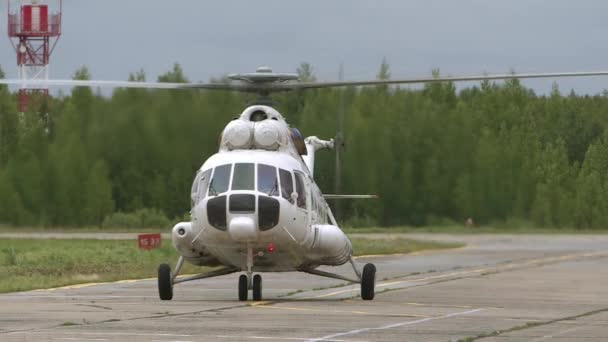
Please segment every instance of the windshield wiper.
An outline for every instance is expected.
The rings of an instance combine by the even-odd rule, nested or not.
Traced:
[[[269,196],[275,196],[278,195],[278,185],[278,181],[275,180],[274,184],[270,191],[266,194]],[[275,192],[276,190],[277,192]],[[273,194],[274,192],[274,195]]]
[[[218,194],[218,193],[214,188],[213,184],[213,180],[212,180],[209,187],[209,192],[211,196],[217,196]]]

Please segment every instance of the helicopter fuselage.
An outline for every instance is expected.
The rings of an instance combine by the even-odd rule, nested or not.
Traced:
[[[281,132],[275,134],[265,133],[279,140],[275,148],[222,149],[206,161],[198,171],[191,192],[192,207],[191,221],[177,224],[173,230],[173,244],[181,255],[189,262],[198,265],[213,265],[220,264],[246,270],[249,256],[253,271],[289,271],[314,268],[320,265],[340,265],[346,263],[352,254],[352,247],[350,241],[337,225],[319,188],[314,181],[305,161],[314,166],[314,148],[307,145],[309,152],[306,161],[293,149],[291,138],[288,144],[281,143]],[[247,109],[233,126],[244,125],[250,122],[253,114],[263,111],[268,114],[266,118],[251,124],[252,130],[272,124],[285,132],[289,129],[282,119],[264,123],[278,113],[267,106],[255,106]],[[232,134],[230,128],[229,123],[223,135]],[[243,134],[242,130],[237,129],[236,134]],[[227,141],[232,137],[224,137]]]

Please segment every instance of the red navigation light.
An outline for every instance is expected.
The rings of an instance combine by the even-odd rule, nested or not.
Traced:
[[[269,253],[273,253],[275,251],[275,247],[273,243],[269,243],[268,246],[268,251]]]

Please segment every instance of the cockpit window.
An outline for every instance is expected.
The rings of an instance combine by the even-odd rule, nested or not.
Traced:
[[[291,172],[288,171],[280,168],[279,172],[281,188],[281,196],[287,200],[291,200],[291,195],[293,191],[293,181]]]
[[[208,170],[204,171],[201,175],[198,186],[198,194],[197,199],[199,200],[205,197],[205,195],[207,192],[212,170],[208,169]],[[196,199],[195,202],[197,201]]]
[[[270,196],[278,196],[279,187],[278,182],[277,175],[275,167],[263,164],[258,164],[258,170],[257,177],[258,175],[257,183],[258,191],[266,194]]]
[[[214,172],[212,178],[209,188],[208,195],[211,196],[215,196],[224,192],[228,190],[229,183],[231,170],[231,164],[226,164],[228,165],[224,165],[216,167]]]
[[[297,203],[298,207],[306,209],[306,195],[304,183],[304,176],[296,171],[295,175],[296,185],[296,190],[298,194],[297,201]]]
[[[232,185],[232,190],[254,190],[254,163],[237,163],[235,165],[233,178]]]
[[[197,201],[198,193],[198,187],[200,180],[202,176],[202,173],[198,172],[197,172],[196,176],[193,182],[191,190],[191,199],[194,203],[195,202]]]

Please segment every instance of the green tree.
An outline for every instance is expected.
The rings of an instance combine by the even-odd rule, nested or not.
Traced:
[[[98,160],[92,165],[85,183],[84,191],[86,192],[86,196],[84,200],[84,207],[83,212],[84,218],[84,222],[101,225],[105,216],[112,213],[114,209],[114,204],[112,196],[112,187],[110,182],[107,168],[104,162]]]
[[[185,75],[181,66],[179,63],[174,63],[172,71],[170,71],[158,77],[158,82],[177,83],[187,83],[189,82]]]
[[[307,62],[301,62],[298,68],[297,69],[297,73],[300,81],[303,82],[314,82],[316,81],[316,77],[314,75],[313,69],[312,65]]]

